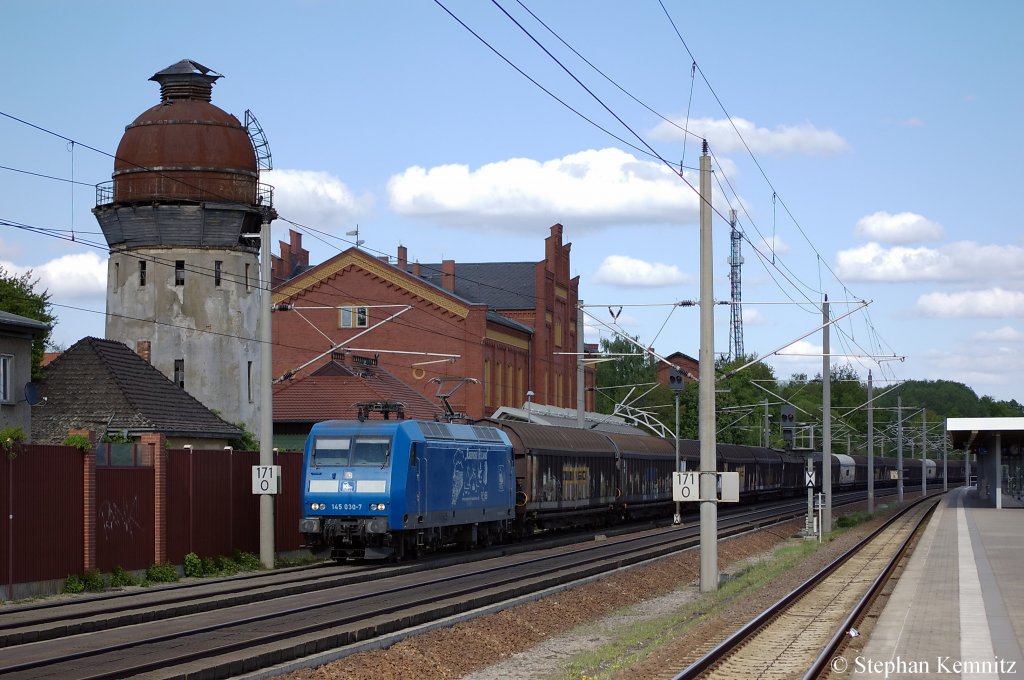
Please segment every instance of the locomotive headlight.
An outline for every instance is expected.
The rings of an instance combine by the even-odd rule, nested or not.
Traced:
[[[326,504],[322,503],[311,503],[310,506],[311,510],[317,511],[318,510],[325,510],[326,508]]]
[[[385,510],[385,506],[386,507],[384,503],[380,503],[378,504],[370,504],[369,509],[372,511],[381,511]]]

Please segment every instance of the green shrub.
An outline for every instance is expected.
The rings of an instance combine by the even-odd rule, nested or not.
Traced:
[[[174,582],[178,580],[178,575],[174,565],[167,563],[162,564],[154,564],[147,568],[146,577],[149,582],[156,583],[163,583]]]
[[[205,572],[203,561],[193,551],[185,555],[183,565],[183,572],[186,577],[202,577]]]
[[[109,582],[110,587],[115,588],[133,586],[137,584],[135,580],[122,566],[116,566],[110,575]]]
[[[242,551],[236,551],[234,555],[234,560],[242,571],[255,571],[262,570],[263,566],[260,560],[255,554]]]
[[[217,573],[217,566],[215,560],[212,556],[202,558],[202,565],[203,573],[207,575],[212,575]]]
[[[106,580],[102,573],[97,569],[91,569],[93,570],[86,571],[83,577],[83,583],[86,590],[92,592],[103,591],[106,587]]]
[[[76,574],[67,575],[63,588],[63,593],[75,594],[84,592],[85,586],[80,576]]]
[[[214,562],[216,569],[216,574],[224,576],[228,576],[237,574],[239,570],[238,566],[230,557],[222,556],[217,556],[214,558]]]
[[[13,460],[16,456],[15,449],[15,444],[26,442],[27,437],[24,431],[21,427],[9,426],[0,430],[0,450],[3,450],[9,458]]]
[[[69,446],[77,448],[83,453],[89,453],[92,449],[92,444],[87,436],[80,434],[70,434],[63,440],[62,444],[65,446]]]

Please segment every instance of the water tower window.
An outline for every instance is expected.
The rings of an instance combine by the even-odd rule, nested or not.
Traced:
[[[146,286],[146,268],[147,264],[145,260],[139,260],[139,286]]]
[[[218,260],[219,261],[215,261],[214,276],[214,284],[217,288],[221,286],[222,276],[222,266],[223,262]]]
[[[245,288],[247,292],[250,290],[250,264],[245,264],[244,268]]]
[[[185,262],[182,260],[177,260],[175,263],[175,286],[183,286],[185,277]]]
[[[0,402],[11,402],[11,370],[13,362],[13,355],[0,355]]]
[[[173,380],[175,384],[184,389],[185,376],[184,365],[184,359],[176,359],[174,362],[174,376]]]

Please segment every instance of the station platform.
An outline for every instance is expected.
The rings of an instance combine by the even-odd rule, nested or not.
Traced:
[[[832,661],[832,677],[907,679],[933,678],[1024,679],[1024,515],[1017,509],[997,509],[979,496],[976,487],[954,488],[942,498],[876,624],[860,652],[846,652]]]

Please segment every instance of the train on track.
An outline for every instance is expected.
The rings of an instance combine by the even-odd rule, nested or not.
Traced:
[[[468,424],[407,420],[369,420],[365,421],[325,421],[314,425],[306,443],[302,477],[302,517],[299,525],[307,546],[315,551],[329,551],[332,559],[398,559],[454,545],[468,548],[528,536],[539,530],[589,526],[597,527],[645,517],[672,517],[672,474],[676,461],[675,440],[643,435],[631,435],[501,420],[483,420]],[[806,455],[776,449],[729,444],[717,444],[717,470],[738,472],[741,503],[805,494]],[[834,492],[867,488],[868,457],[831,454],[831,479]],[[874,456],[875,488],[897,484],[897,459]],[[679,440],[679,456],[684,470],[699,470],[699,441]],[[904,458],[904,484],[908,489],[921,484],[921,461]],[[926,459],[926,480],[941,482],[941,467]],[[948,467],[950,484],[962,483],[964,471],[951,461]],[[816,478],[820,487],[822,453],[808,454],[815,458]]]

